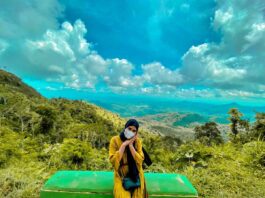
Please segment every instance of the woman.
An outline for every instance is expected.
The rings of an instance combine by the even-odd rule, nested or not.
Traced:
[[[115,198],[142,198],[147,197],[146,185],[145,184],[144,174],[142,166],[144,160],[144,156],[141,139],[138,138],[138,132],[139,124],[136,119],[131,119],[126,122],[125,127],[121,133],[111,138],[110,142],[109,151],[109,159],[114,168],[114,186],[113,193]],[[132,190],[125,190],[122,183],[122,176],[126,176],[131,178],[134,182],[138,178],[140,181],[140,186],[135,188]]]

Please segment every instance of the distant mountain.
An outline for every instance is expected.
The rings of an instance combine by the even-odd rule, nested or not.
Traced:
[[[151,115],[136,117],[136,118],[139,122],[142,128],[143,128],[154,133],[171,136],[177,137],[182,140],[189,140],[194,138],[194,132],[193,128],[186,127],[182,126],[174,126],[173,123],[177,120],[181,119],[181,115],[177,113],[162,113],[160,114]]]
[[[179,138],[182,140],[189,140],[194,139],[194,127],[198,125],[201,125],[209,121],[213,121],[216,120],[212,117],[203,116],[199,114],[195,113],[161,113],[159,114],[140,116],[136,117],[137,121],[138,119],[142,126],[143,127],[145,128],[149,131],[160,134],[174,136]],[[227,134],[230,129],[228,124],[224,124],[218,123],[218,128],[221,132],[222,136],[226,139],[227,139]]]
[[[188,101],[186,100],[180,101],[176,99],[171,99],[155,98],[133,97],[135,98],[129,97],[128,98],[124,97],[112,97],[104,98],[104,97],[95,99],[91,98],[87,99],[87,100],[103,107],[124,117],[137,116],[141,116],[154,115],[164,113],[176,113],[189,115],[179,122],[174,123],[177,125],[185,126],[195,120],[199,122],[214,121],[222,124],[226,124],[229,122],[227,119],[229,115],[228,114],[229,109],[236,108],[244,114],[243,118],[248,120],[251,122],[255,122],[255,116],[256,112],[265,112],[265,106],[252,106],[242,105],[235,102],[231,103],[223,104],[215,104],[209,103]]]

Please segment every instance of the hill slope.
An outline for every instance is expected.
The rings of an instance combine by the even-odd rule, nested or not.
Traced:
[[[22,82],[22,80],[13,74],[8,72],[1,69],[0,70],[0,85],[1,85],[3,89],[3,87],[7,87],[9,92],[14,91],[16,91],[24,94],[29,97],[33,97],[42,98],[41,94],[39,93],[34,89],[28,85]]]
[[[57,170],[113,170],[108,158],[108,146],[111,137],[119,133],[124,126],[126,119],[95,105],[79,100],[69,100],[65,98],[59,98],[47,99],[39,95],[36,91],[29,88],[15,77],[2,71],[0,89],[0,197],[20,197],[24,198],[39,197],[39,191],[44,182]],[[201,197],[263,197],[265,193],[264,171],[265,163],[265,142],[239,137],[224,144],[208,146],[198,141],[189,141],[184,144],[177,139],[170,136],[161,136],[148,131],[145,127],[140,127],[140,136],[143,140],[143,145],[154,163],[149,167],[144,166],[145,171],[160,172],[172,172],[185,174],[198,190]],[[265,129],[264,120],[262,116],[257,125],[259,130]],[[170,118],[165,118],[171,122]]]

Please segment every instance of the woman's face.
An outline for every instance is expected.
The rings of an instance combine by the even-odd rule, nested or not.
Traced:
[[[128,126],[128,129],[134,133],[137,133],[137,130],[135,126]]]

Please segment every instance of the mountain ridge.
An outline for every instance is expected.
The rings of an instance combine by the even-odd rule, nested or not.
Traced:
[[[0,69],[0,84],[3,86],[9,86],[10,90],[18,91],[19,92],[25,94],[27,97],[31,97],[44,98],[43,96],[32,87],[23,82],[19,77],[9,72],[2,69]]]

